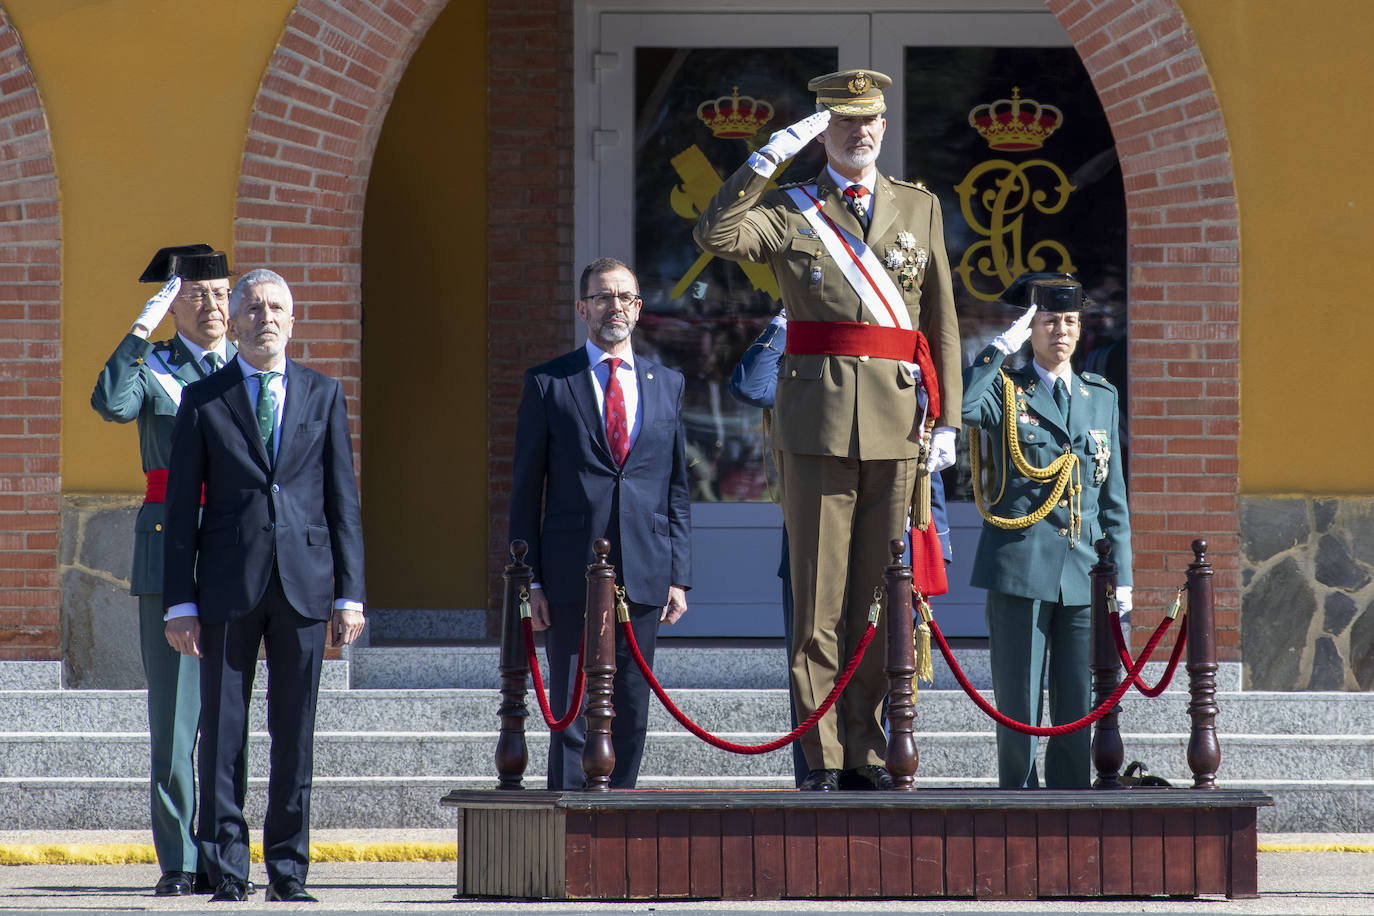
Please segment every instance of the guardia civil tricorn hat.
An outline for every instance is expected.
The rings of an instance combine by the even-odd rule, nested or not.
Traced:
[[[1076,279],[1068,279],[1052,278],[1032,281],[1029,285],[1029,304],[1037,306],[1039,311],[1048,313],[1079,312],[1083,310],[1085,302],[1082,286]]]
[[[842,116],[869,116],[882,114],[887,109],[882,90],[893,84],[891,78],[884,74],[872,70],[854,69],[825,74],[810,80],[807,89],[816,92],[817,103]]]
[[[208,244],[200,243],[191,245],[173,246],[160,248],[139,278],[139,282],[165,282],[174,276],[178,276],[187,281],[195,281],[228,278],[230,274],[225,253],[216,251]]]

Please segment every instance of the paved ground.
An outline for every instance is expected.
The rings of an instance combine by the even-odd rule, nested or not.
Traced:
[[[828,901],[635,903],[605,904],[454,900],[456,869],[454,861],[318,861],[311,867],[309,887],[322,900],[319,905],[266,903],[261,892],[244,904],[208,904],[208,897],[154,898],[149,890],[160,873],[153,864],[94,865],[90,864],[0,866],[0,916],[18,913],[123,913],[145,911],[212,912],[254,910],[353,913],[401,911],[440,914],[629,914],[664,913],[679,916],[722,913],[862,913],[877,916],[892,913],[1010,913],[1207,914],[1374,914],[1374,835],[1260,835],[1259,899],[1230,901],[1223,898],[1037,902],[937,901]],[[146,847],[146,834],[66,831],[55,833],[0,831],[0,861],[14,861],[26,852],[66,849],[70,861],[89,862],[104,854],[126,855]],[[407,844],[415,856],[443,857],[453,838],[451,831],[316,831],[313,839],[335,857],[362,856]],[[253,880],[265,881],[260,864],[254,866]]]

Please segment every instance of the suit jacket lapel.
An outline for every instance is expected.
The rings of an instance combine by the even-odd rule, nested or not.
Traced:
[[[821,211],[837,225],[858,240],[863,241],[865,234],[858,221],[857,217],[848,205],[847,201],[831,177],[828,169],[823,169],[817,180],[817,199],[822,204]]]
[[[589,358],[585,347],[573,352],[571,365],[567,377],[571,398],[592,442],[603,459],[614,466],[605,431],[604,418],[598,413],[595,387]]]
[[[894,222],[897,214],[896,199],[890,183],[879,174],[875,182],[872,207],[870,214],[870,226],[868,238],[874,240],[882,238]]]
[[[188,384],[206,376],[202,366],[195,359],[179,335],[174,335],[171,340],[171,367],[175,376],[183,382]]]
[[[295,440],[294,432],[299,426],[299,417],[311,394],[310,376],[300,372],[294,361],[288,359],[285,368],[286,395],[281,415],[280,440],[277,445],[277,465],[281,464]]]
[[[1068,436],[1068,430],[1053,396],[1052,389],[1046,385],[1033,365],[1029,361],[1020,373],[1020,386],[1027,391],[1026,400],[1027,404],[1041,420],[1042,424],[1050,426]]]
[[[250,401],[241,362],[236,360],[223,372],[232,372],[238,375],[238,381],[226,377],[226,388],[225,399],[231,414],[243,433],[248,443],[249,450],[256,455],[264,469],[270,469],[270,463],[257,425],[255,405]]]

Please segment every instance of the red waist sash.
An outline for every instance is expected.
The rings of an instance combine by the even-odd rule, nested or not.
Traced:
[[[145,503],[161,503],[165,502],[168,469],[152,469],[145,472],[146,482]],[[204,505],[204,492],[202,487],[200,504]]]
[[[928,416],[940,417],[940,403],[937,380],[926,337],[920,331],[851,322],[836,322],[788,321],[785,352],[797,355],[833,355],[864,356],[913,362],[919,367],[929,401]]]

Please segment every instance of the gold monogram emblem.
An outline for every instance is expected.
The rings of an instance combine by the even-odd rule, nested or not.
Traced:
[[[859,72],[855,77],[850,80],[848,87],[853,94],[857,95],[861,95],[869,88],[870,82],[869,76],[865,73]]]

